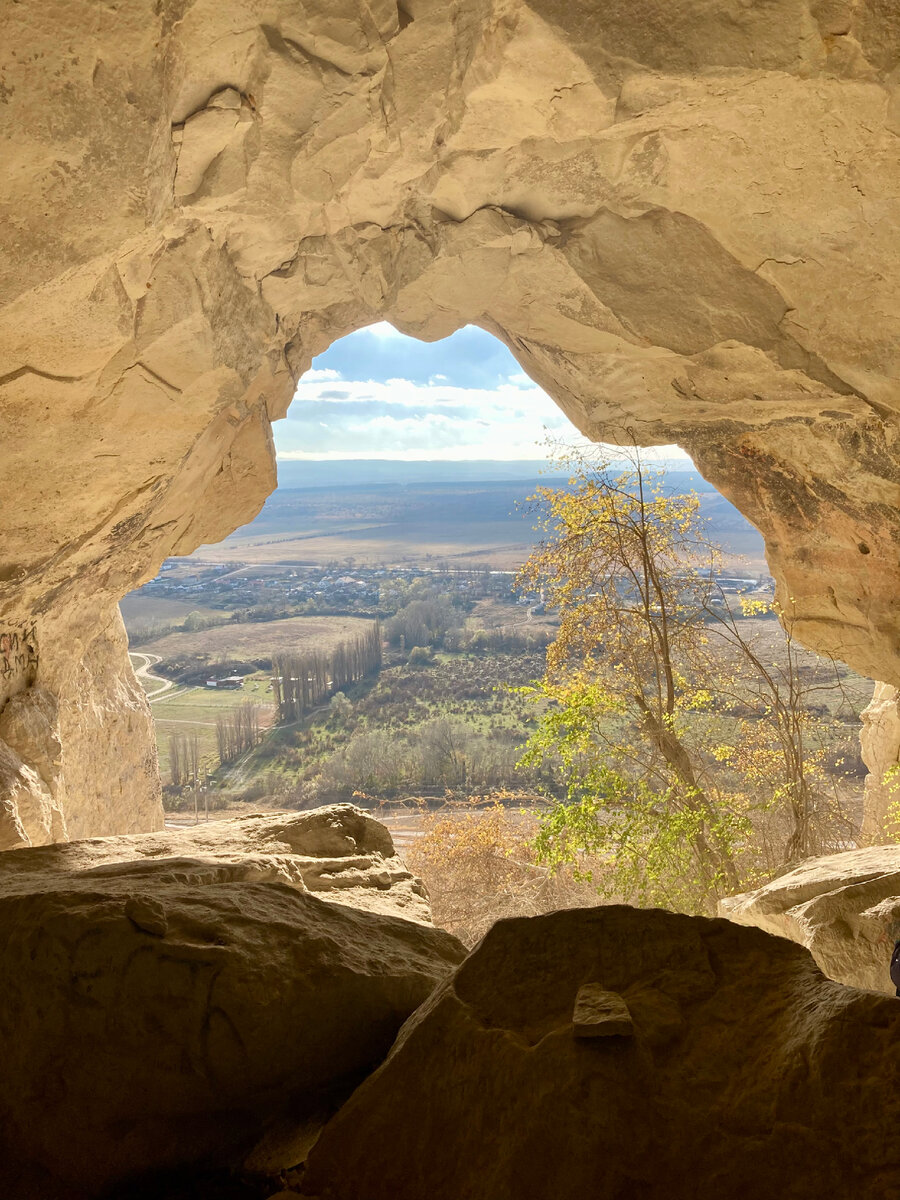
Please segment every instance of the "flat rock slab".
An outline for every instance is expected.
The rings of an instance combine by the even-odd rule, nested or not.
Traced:
[[[599,984],[589,983],[579,988],[576,998],[573,1016],[573,1034],[579,1038],[597,1038],[615,1036],[631,1036],[634,1031],[632,1019],[626,1003],[619,994],[603,989]]]
[[[823,976],[806,950],[781,938],[719,920],[611,906],[501,922],[407,1022],[387,1059],[329,1122],[309,1156],[302,1187],[321,1200],[625,1200],[759,1200],[764,1196],[801,1200],[885,1200],[900,1194],[900,1001],[838,985]],[[572,1036],[573,998],[592,980],[621,996],[632,1016],[634,1036],[593,1043]]]
[[[425,887],[397,856],[389,830],[364,810],[350,804],[335,804],[304,812],[256,814],[155,833],[113,836],[23,849],[0,854],[0,895],[14,890],[37,891],[72,876],[110,879],[125,873],[132,879],[142,872],[149,878],[161,879],[163,875],[183,883],[277,881],[339,903],[431,924],[431,912]]]
[[[753,925],[796,942],[808,948],[825,974],[836,981],[894,996],[895,990],[888,972],[893,945],[900,936],[900,846],[876,846],[808,860],[755,891],[730,897],[720,902],[719,914],[743,925]]]
[[[22,1200],[80,1200],[110,1193],[131,1197],[155,1172],[234,1167],[269,1128],[288,1118],[299,1125],[320,1122],[386,1054],[399,1027],[466,953],[456,938],[428,924],[354,906],[347,897],[391,891],[362,885],[313,895],[303,878],[317,863],[357,862],[400,870],[383,856],[392,849],[388,832],[358,810],[226,822],[199,830],[9,852],[0,856],[0,1153],[3,1195]]]

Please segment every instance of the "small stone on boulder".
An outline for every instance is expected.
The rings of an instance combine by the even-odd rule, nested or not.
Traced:
[[[634,1031],[633,1024],[628,1007],[620,995],[604,989],[598,984],[588,983],[579,988],[576,999],[573,1017],[573,1035],[578,1038],[596,1038],[614,1036],[631,1036]]]

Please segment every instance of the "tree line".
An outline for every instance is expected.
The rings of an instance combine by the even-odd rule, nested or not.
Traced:
[[[364,633],[343,642],[330,651],[290,652],[273,656],[272,684],[280,723],[296,722],[336,692],[378,671],[382,662],[382,636],[380,622],[375,621]]]
[[[263,706],[251,701],[247,701],[216,718],[216,735],[219,766],[227,765],[257,745],[261,739],[260,718]],[[177,788],[194,786],[199,782],[201,765],[198,733],[180,732],[169,736],[169,763],[171,784]]]
[[[198,779],[199,763],[199,741],[197,733],[184,733],[180,732],[169,736],[169,758],[171,782],[176,787],[188,786],[196,783]]]
[[[219,764],[224,765],[233,761],[256,746],[261,739],[260,724],[261,704],[248,701],[216,718],[216,730]]]

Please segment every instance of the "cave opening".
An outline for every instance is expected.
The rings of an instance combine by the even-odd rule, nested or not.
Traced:
[[[312,1196],[340,1200],[548,1200],[552,1198],[900,1195],[900,1153],[893,1110],[900,1017],[887,962],[900,928],[900,851],[893,845],[900,749],[898,370],[898,24],[887,0],[642,0],[641,4],[372,0],[146,0],[108,4],[1,4],[0,373],[0,617],[0,1150],[6,1193],[20,1200]],[[802,684],[807,646],[878,682],[864,721],[865,820],[823,842],[803,827],[811,779],[841,783],[850,755],[832,743],[785,787],[771,785],[772,743],[754,737],[746,686],[773,668],[702,687],[703,626],[672,689],[690,700],[675,716],[642,688],[666,652],[635,653],[634,629],[668,629],[657,589],[606,571],[576,582],[589,600],[580,626],[544,557],[519,605],[490,560],[521,541],[496,499],[510,479],[410,480],[407,471],[443,415],[446,458],[465,419],[434,380],[431,415],[415,413],[415,392],[366,398],[369,444],[409,437],[409,459],[382,458],[355,496],[311,477],[332,469],[358,391],[316,378],[284,422],[298,382],[340,337],[384,320],[429,344],[474,325],[506,345],[527,381],[504,380],[514,410],[543,388],[590,443],[679,444],[724,499],[702,489],[700,503],[724,517],[731,502],[760,533]],[[608,675],[548,670],[542,627],[580,652],[605,613],[605,660],[626,670],[681,808],[647,771],[629,792],[621,755],[584,758],[578,715],[627,748]],[[181,627],[158,636],[209,639],[194,680],[152,676],[152,639],[128,645],[118,601],[156,575],[172,582]],[[467,944],[501,915],[474,950],[433,921],[423,869],[444,870],[444,896],[460,860],[516,904],[464,913]],[[370,802],[411,787],[426,801],[490,787],[505,792],[470,824],[442,811],[421,835],[375,820]],[[553,862],[533,861],[507,780],[526,728],[533,782],[564,793],[544,842]],[[579,905],[566,844],[598,870],[649,861],[647,905]],[[196,784],[203,737],[238,791],[303,786],[298,800],[217,822],[209,776]],[[260,628],[302,619],[337,637],[328,655],[290,643],[280,663],[253,661]],[[186,807],[163,809],[151,715],[170,714],[163,750],[187,778]],[[688,915],[684,887],[708,834],[703,913],[719,890],[724,921]],[[289,457],[277,491],[271,427],[317,442],[319,461]],[[812,721],[836,733],[839,715],[825,692],[795,726],[807,754]],[[597,499],[633,529],[634,493],[617,475]],[[419,564],[410,572],[394,515],[416,510]],[[686,732],[710,734],[700,770],[678,762]],[[733,585],[692,589],[680,568],[668,574],[674,605]],[[489,461],[517,451],[498,411]],[[530,730],[504,683],[538,696]],[[765,870],[745,870],[752,830],[764,832]],[[678,490],[659,495],[659,513],[693,519]],[[241,626],[255,639],[225,654],[214,639]],[[647,819],[673,811],[664,841],[647,842]],[[466,526],[456,542],[435,538],[439,517]],[[215,604],[187,578],[201,574],[220,587]],[[708,822],[714,778],[729,806]],[[265,704],[284,709],[277,734],[262,722]],[[267,560],[240,576],[248,542]],[[327,542],[322,560],[283,547]],[[377,541],[393,575],[367,559]]]
[[[485,329],[469,325],[434,343],[412,338],[385,320],[335,340],[301,375],[285,419],[273,426],[279,483],[252,522],[186,556],[167,559],[158,576],[122,602],[134,664],[147,691],[154,719],[167,823],[174,827],[231,814],[365,800],[410,848],[440,820],[402,812],[413,800],[435,809],[444,797],[481,804],[495,794],[539,796],[550,781],[562,797],[561,780],[516,766],[535,725],[520,703],[497,699],[498,689],[526,687],[541,671],[541,654],[559,630],[541,589],[515,591],[515,575],[542,537],[527,499],[537,487],[570,487],[571,464],[552,461],[553,446],[591,447],[550,396],[524,372],[505,344]],[[863,766],[858,753],[858,714],[870,697],[868,682],[784,640],[761,534],[698,471],[677,445],[643,449],[645,470],[665,473],[664,495],[696,495],[697,528],[718,548],[714,575],[721,608],[741,614],[738,629],[754,640],[754,655],[791,661],[791,685],[816,717],[817,765],[838,800],[816,848],[838,848],[850,842],[861,820]],[[282,695],[285,680],[358,636],[378,621],[387,669],[335,684],[325,665],[319,692],[302,702]],[[726,741],[736,763],[753,737],[735,733],[745,699],[712,702],[721,728],[701,757],[724,759]],[[446,609],[441,629],[399,627],[409,608],[427,602]],[[627,469],[627,451],[606,447],[615,471]],[[768,826],[761,836],[777,844],[780,834]],[[483,931],[483,919],[460,932]],[[715,691],[713,670],[702,689]],[[500,831],[515,844],[515,829]]]
[[[121,606],[130,638],[132,661],[146,685],[155,718],[163,786],[177,786],[184,773],[173,740],[179,723],[196,720],[202,744],[200,759],[204,776],[211,774],[220,748],[214,741],[211,677],[226,677],[243,662],[267,659],[292,630],[271,620],[318,616],[323,623],[312,632],[330,640],[326,622],[343,604],[345,621],[356,611],[379,611],[377,585],[362,589],[363,605],[335,580],[354,574],[428,572],[473,569],[496,571],[511,594],[510,580],[539,535],[525,499],[547,473],[561,483],[566,469],[547,460],[553,445],[590,445],[552,399],[526,374],[504,343],[484,329],[468,325],[433,343],[409,337],[384,320],[336,340],[301,376],[285,419],[273,424],[278,482],[255,519],[214,544],[201,545],[187,558],[169,558],[156,578],[122,599]],[[660,463],[673,475],[672,487],[701,489],[704,514],[730,537],[726,570],[770,587],[761,535],[703,479],[677,445],[646,450],[648,463]],[[243,646],[241,613],[252,622],[257,654],[248,657]],[[245,692],[231,684],[221,689],[237,704]],[[196,688],[201,710],[194,712],[186,688]],[[295,578],[322,568],[310,587]],[[153,675],[153,664],[162,660],[170,677]],[[236,776],[253,792],[253,779]]]

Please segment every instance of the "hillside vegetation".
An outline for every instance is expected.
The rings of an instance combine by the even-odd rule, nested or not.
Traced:
[[[636,723],[615,690],[626,660],[634,659],[634,680],[650,683],[663,660],[638,657],[641,626],[622,557],[572,575],[576,559],[559,558],[551,574],[552,526],[517,581],[502,561],[477,564],[429,551],[394,562],[356,555],[359,541],[396,526],[414,549],[425,527],[442,528],[445,539],[471,521],[497,550],[498,522],[521,530],[536,512],[501,513],[517,484],[319,489],[277,494],[257,522],[231,541],[264,561],[294,538],[341,550],[342,557],[271,562],[176,560],[145,590],[147,601],[189,609],[173,629],[138,632],[143,652],[158,659],[152,673],[173,680],[174,689],[153,699],[168,806],[175,809],[228,806],[303,807],[352,799],[403,823],[409,852],[440,895],[457,894],[448,921],[468,936],[493,915],[605,895],[690,908],[707,905],[724,890],[763,879],[785,858],[785,839],[828,847],[853,839],[861,789],[857,713],[870,694],[868,683],[784,640],[766,571],[717,551],[702,572],[690,577],[689,539],[708,547],[719,532],[737,543],[759,537],[717,493],[682,494],[667,481],[657,494],[646,531],[657,519],[675,535],[666,591],[645,600],[644,619],[652,641],[660,602],[671,609],[670,701],[646,750],[647,714]],[[751,678],[734,669],[738,650],[764,672],[790,681],[792,721],[805,731],[798,778],[815,779],[816,799],[777,773],[781,752],[767,731],[772,710]],[[580,497],[574,480],[544,494],[536,510],[569,514],[578,526],[583,567],[597,551],[583,539],[593,490]],[[495,899],[468,905],[462,878],[478,876]],[[508,556],[521,565],[538,535],[532,534]],[[203,685],[226,675],[240,677],[226,692]],[[728,628],[728,648],[705,631],[718,623]],[[609,623],[595,625],[608,594]],[[677,765],[681,754],[696,757],[691,767]]]

